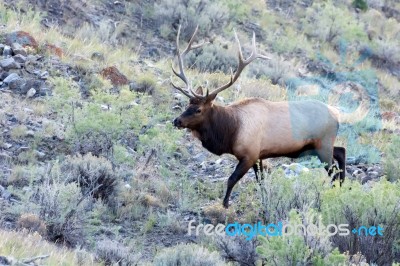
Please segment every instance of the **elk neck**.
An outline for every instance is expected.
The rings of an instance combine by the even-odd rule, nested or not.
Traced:
[[[214,104],[210,111],[209,119],[205,122],[196,130],[198,134],[204,148],[217,155],[220,155],[226,153],[233,153],[233,146],[236,140],[237,134],[239,130],[240,123],[238,117],[236,113],[233,109],[221,106],[216,105]]]

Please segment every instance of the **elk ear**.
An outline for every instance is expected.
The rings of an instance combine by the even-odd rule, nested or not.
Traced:
[[[195,93],[196,91],[196,94],[203,95],[203,90],[202,86],[200,86],[196,89]]]

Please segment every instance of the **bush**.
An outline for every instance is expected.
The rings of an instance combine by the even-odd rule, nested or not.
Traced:
[[[75,183],[66,184],[60,183],[47,183],[41,185],[32,197],[32,201],[36,206],[33,208],[38,208],[38,215],[41,220],[45,221],[47,230],[47,238],[51,241],[58,243],[62,243],[68,246],[74,246],[83,244],[85,241],[85,232],[84,227],[87,217],[87,211],[85,207],[87,200],[81,193],[79,186]]]
[[[372,185],[370,184],[362,185],[357,182],[347,182],[340,188],[333,188],[324,192],[321,197],[322,201],[321,209],[324,222],[331,224],[349,224],[350,230],[364,226],[380,226],[384,229],[383,236],[367,236],[363,235],[356,237],[352,234],[345,236],[336,235],[331,237],[331,241],[342,252],[348,251],[351,256],[359,252],[366,257],[368,263],[373,263],[379,265],[388,265],[400,260],[400,248],[397,244],[400,238],[399,230],[400,226],[399,222],[400,218],[400,182],[392,183],[382,180]]]
[[[321,40],[330,43],[338,39],[343,38],[349,42],[367,40],[367,34],[363,28],[348,10],[334,6],[332,2],[328,1],[321,4],[316,2],[306,10],[306,15],[302,22],[303,31],[311,37],[316,37]]]
[[[389,146],[388,144],[388,149],[383,160],[384,167],[387,178],[390,181],[396,181],[400,179],[400,159],[399,155],[400,145],[400,137],[395,135],[393,135],[391,139]]]
[[[29,213],[25,214],[22,214],[18,220],[17,223],[17,228],[26,230],[30,233],[32,233],[36,232],[42,236],[46,236],[46,225],[37,215]]]
[[[246,240],[245,237],[238,237],[227,236],[223,237],[217,237],[216,242],[217,247],[220,252],[221,256],[227,261],[235,262],[240,265],[253,266],[257,265],[257,261],[259,260],[259,256],[256,252],[256,248],[257,242],[255,239],[250,240]]]
[[[116,241],[107,239],[97,242],[95,250],[97,258],[105,263],[105,265],[112,265],[116,264],[121,265],[138,265],[139,258],[141,254],[134,254],[133,250],[131,250],[120,243]]]
[[[363,11],[367,11],[368,7],[368,5],[366,1],[364,0],[354,0],[352,3],[353,7],[357,8]]]
[[[96,199],[100,199],[106,201],[115,196],[114,193],[117,183],[117,177],[113,171],[111,163],[106,159],[102,157],[96,157],[89,153],[83,156],[82,155],[72,156],[74,157],[68,156],[61,167],[61,171],[66,178],[67,182],[78,183],[84,196],[91,196]]]
[[[216,252],[211,252],[205,248],[201,246],[194,244],[181,244],[170,248],[166,248],[162,250],[155,256],[154,261],[154,266],[173,266],[180,265],[203,266],[209,266],[226,265],[220,258]]]
[[[265,258],[268,263],[267,265],[342,265],[346,259],[344,255],[339,254],[338,250],[333,250],[327,236],[318,233],[316,236],[305,236],[294,234],[289,236],[269,237],[259,236],[258,238],[261,243],[256,249],[258,254],[264,258]],[[289,222],[295,229],[297,225],[304,225],[313,224],[318,227],[320,221],[314,219],[312,212],[302,212],[298,215],[295,211],[291,211]]]
[[[229,17],[226,11],[228,8],[222,1],[198,0],[169,0],[167,1],[160,1],[154,5],[155,12],[154,17],[157,23],[163,30],[163,36],[169,36],[169,34],[165,32],[166,29],[171,28],[172,25],[176,26],[181,23],[182,27],[182,40],[188,40],[191,36],[196,26],[197,25],[201,25],[200,29],[200,34],[207,34],[208,36],[215,31],[220,32],[229,22]],[[172,34],[171,39],[175,40],[175,34]]]

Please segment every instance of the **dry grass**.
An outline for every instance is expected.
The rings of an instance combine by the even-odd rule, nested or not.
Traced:
[[[18,232],[13,232],[0,230],[0,254],[4,256],[11,257],[19,261],[39,256],[48,255],[50,256],[46,259],[40,262],[40,264],[51,265],[101,265],[94,261],[94,257],[87,254],[87,253],[80,251],[75,251],[64,248],[61,248],[42,239],[42,237],[38,234],[30,234]]]

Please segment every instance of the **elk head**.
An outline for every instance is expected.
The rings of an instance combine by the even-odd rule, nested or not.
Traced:
[[[184,71],[183,57],[191,50],[199,48],[205,44],[205,41],[195,45],[193,43],[199,26],[197,26],[187,46],[183,52],[180,52],[179,45],[179,39],[181,26],[179,25],[176,42],[176,49],[179,68],[179,72],[175,70],[172,65],[172,70],[175,75],[182,80],[185,85],[183,88],[176,85],[171,81],[171,85],[189,98],[189,105],[183,113],[173,121],[174,125],[179,128],[183,128],[196,129],[198,126],[203,124],[208,118],[213,108],[213,101],[219,93],[233,85],[234,83],[239,77],[244,68],[254,60],[258,58],[271,59],[264,55],[258,54],[256,50],[255,34],[253,31],[252,48],[252,54],[246,59],[244,59],[240,42],[235,31],[235,38],[238,44],[239,51],[238,54],[238,67],[234,74],[231,67],[231,74],[230,81],[209,93],[208,89],[206,90],[206,94],[204,95],[202,87],[198,87],[195,92],[193,91],[191,82],[187,78]]]

